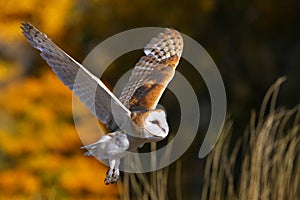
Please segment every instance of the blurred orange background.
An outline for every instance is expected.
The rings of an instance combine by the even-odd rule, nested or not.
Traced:
[[[44,62],[37,57],[39,53],[31,48],[22,35],[20,29],[20,23],[27,20],[38,26],[42,30],[59,41],[63,40],[66,30],[65,23],[75,3],[71,0],[51,1],[25,0],[27,1],[1,1],[0,26],[0,46],[1,50],[0,65],[0,82],[1,86],[0,103],[0,199],[97,199],[118,199],[118,191],[116,185],[105,186],[103,181],[108,168],[93,158],[82,156],[84,151],[79,148],[82,144],[74,128],[72,110],[72,93],[60,81]],[[34,72],[30,72],[31,68]]]

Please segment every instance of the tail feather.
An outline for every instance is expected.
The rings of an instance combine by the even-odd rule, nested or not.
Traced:
[[[103,136],[96,142],[85,146],[81,147],[81,149],[85,149],[88,151],[83,154],[86,156],[94,156],[101,160],[106,159],[111,159],[115,157],[120,157],[118,156],[122,154],[128,149],[129,145],[129,142],[127,138],[126,134],[121,131],[115,131],[117,132],[110,133]]]

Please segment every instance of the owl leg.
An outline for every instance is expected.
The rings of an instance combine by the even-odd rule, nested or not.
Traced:
[[[106,174],[106,177],[104,181],[106,185],[111,184],[109,183],[113,183],[117,181],[118,177],[116,179],[116,167],[115,169],[117,162],[117,160],[115,159],[111,160],[109,160],[109,166],[110,166]],[[119,173],[118,171],[117,173]]]
[[[112,179],[114,171],[114,168],[116,161],[114,158],[113,160],[109,160],[109,166],[110,166],[106,174],[106,177],[104,181],[107,186],[109,184],[112,183]]]
[[[116,182],[118,180],[120,173],[119,171],[120,159],[117,159],[115,163],[115,166],[113,172],[112,178],[112,182]]]
[[[120,173],[119,174],[119,169],[120,159],[112,159],[114,160],[110,160],[109,163],[110,166],[106,174],[106,177],[104,181],[107,186],[108,184],[116,182],[118,180]]]

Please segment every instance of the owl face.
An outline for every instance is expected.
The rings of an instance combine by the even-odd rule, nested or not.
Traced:
[[[163,139],[168,135],[169,129],[167,122],[166,117],[165,111],[160,109],[153,109],[155,110],[137,111],[132,112],[131,117],[132,122],[130,128],[127,132],[133,132],[140,138],[142,138],[150,141],[147,142],[155,141],[159,141]]]
[[[169,129],[166,118],[166,115],[164,111],[160,109],[155,109],[157,110],[151,110],[146,112],[144,116],[144,121],[145,125],[144,130],[145,131],[149,134],[154,136],[155,137],[164,138],[168,135]]]

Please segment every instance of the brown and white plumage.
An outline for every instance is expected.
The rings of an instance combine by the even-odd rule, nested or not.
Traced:
[[[119,169],[120,159],[125,156],[128,151],[136,150],[140,146],[147,142],[156,141],[161,140],[167,136],[169,129],[166,119],[166,115],[164,111],[156,108],[158,101],[169,83],[173,77],[183,50],[183,41],[181,35],[175,29],[167,29],[154,38],[145,46],[144,51],[146,55],[141,58],[135,66],[132,72],[129,80],[122,92],[119,99],[105,86],[101,80],[96,77],[83,66],[72,58],[57,46],[44,34],[28,23],[23,23],[21,27],[26,38],[33,47],[41,51],[41,55],[52,68],[62,82],[71,89],[99,120],[112,132],[103,136],[95,143],[82,147],[89,151],[84,155],[96,156],[100,160],[104,160],[108,161],[110,168],[104,183],[108,184],[117,181],[119,174]]]
[[[164,33],[160,33],[157,37],[153,38],[144,48],[144,52],[146,56],[141,57],[139,61],[136,64],[132,72],[128,82],[124,88],[119,99],[125,106],[131,110],[133,110],[142,103],[148,103],[143,105],[148,109],[154,109],[167,85],[174,75],[176,66],[177,66],[182,53],[183,47],[183,41],[181,35],[175,30],[166,28]],[[157,93],[153,94],[151,101],[147,95],[147,102],[145,98],[147,94],[154,89]]]

